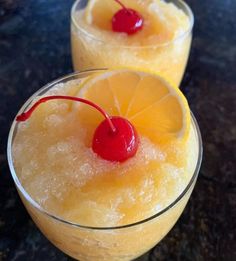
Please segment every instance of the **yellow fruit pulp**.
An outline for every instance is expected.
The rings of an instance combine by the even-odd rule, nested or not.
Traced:
[[[121,8],[115,1],[105,0],[91,0],[85,9],[72,12],[71,38],[72,44],[72,55],[75,70],[82,70],[92,68],[121,68],[126,67],[151,72],[157,73],[170,81],[174,85],[179,86],[187,61],[191,40],[191,25],[190,18],[180,9],[172,3],[168,3],[158,0],[139,1],[133,0],[129,0],[121,1],[124,5],[137,11],[144,17],[144,25],[142,30],[132,36],[124,33],[117,33],[112,31],[111,22],[112,18],[116,11]]]
[[[62,84],[58,84],[44,95],[72,95],[90,99],[105,107],[107,111],[113,115],[126,115],[137,129],[140,139],[137,155],[123,163],[109,162],[101,159],[91,149],[92,134],[96,124],[100,121],[100,114],[93,109],[83,104],[59,100],[43,104],[34,112],[29,120],[19,124],[13,146],[14,167],[22,185],[29,194],[43,209],[65,220],[87,226],[93,226],[106,227],[124,225],[140,221],[153,215],[162,210],[174,201],[183,191],[189,182],[194,172],[196,165],[198,150],[196,133],[193,126],[190,122],[189,109],[185,99],[178,89],[172,87],[157,76],[133,71],[108,71],[83,80],[75,80]],[[21,195],[26,206],[37,224],[50,240],[61,249],[70,255],[81,260],[129,260],[146,251],[161,239],[171,228],[181,213],[191,192],[191,188],[183,199],[173,208],[152,222],[128,229],[121,230],[93,231],[70,227],[46,216],[34,208]],[[164,104],[161,99],[170,101]],[[142,235],[142,240],[135,240]],[[159,134],[156,140],[155,131]],[[92,248],[95,254],[91,254]],[[149,117],[152,112],[153,116]]]

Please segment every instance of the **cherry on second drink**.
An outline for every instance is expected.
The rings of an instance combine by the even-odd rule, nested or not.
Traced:
[[[186,4],[180,0],[175,0],[166,2],[158,0],[139,1],[133,0],[126,0],[120,1],[125,7],[121,7],[115,0],[89,0],[85,8],[82,2],[84,1],[78,0],[73,6],[71,14],[71,33],[72,55],[74,67],[77,71],[94,68],[131,68],[159,74],[174,85],[179,86],[184,72],[189,54],[192,36],[193,16],[192,12]],[[125,8],[131,10],[126,12]]]
[[[139,138],[137,150],[132,156],[121,162],[117,159],[104,160],[98,152],[94,151],[92,144],[96,129],[104,118],[102,114],[87,105],[67,100],[55,100],[46,102],[35,109],[28,120],[22,123],[14,123],[9,140],[9,158],[12,174],[23,202],[36,223],[49,240],[66,253],[80,260],[130,260],[142,254],[161,240],[175,223],[187,202],[195,183],[201,158],[201,142],[196,123],[190,116],[188,104],[180,91],[170,86],[159,77],[145,73],[125,70],[121,71],[112,71],[83,73],[67,77],[40,90],[27,104],[28,109],[43,96],[67,95],[92,101],[105,110],[109,115],[122,117],[128,119],[136,130]],[[130,87],[128,92],[126,86]]]

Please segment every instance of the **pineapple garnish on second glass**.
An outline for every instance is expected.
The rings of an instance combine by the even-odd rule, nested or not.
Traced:
[[[120,0],[89,0],[85,5],[83,0],[77,0],[72,8],[71,17],[71,33],[72,55],[74,69],[80,71],[95,68],[130,68],[143,71],[155,73],[163,77],[173,85],[179,87],[187,62],[192,38],[193,16],[192,12],[186,3],[180,0],[163,1],[159,0]]]

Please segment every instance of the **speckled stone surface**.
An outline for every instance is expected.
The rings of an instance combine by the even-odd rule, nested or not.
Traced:
[[[183,214],[173,229],[162,242],[138,261],[171,260],[191,261],[212,260],[236,260],[236,181],[235,177],[236,147],[236,25],[235,17],[236,11],[236,0],[213,0],[209,1],[197,0],[188,0],[195,14],[195,23],[193,44],[188,66],[182,85],[182,89],[189,100],[190,105],[198,120],[202,133],[204,145],[204,157],[198,181],[191,198]],[[72,260],[54,247],[39,231],[33,223],[23,206],[18,196],[8,169],[6,155],[6,147],[7,137],[12,119],[25,100],[41,86],[62,75],[72,71],[70,52],[69,32],[70,10],[73,0],[0,0],[0,260],[23,261],[55,261]]]

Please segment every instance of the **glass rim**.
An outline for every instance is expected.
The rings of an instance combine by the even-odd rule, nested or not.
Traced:
[[[202,140],[200,130],[196,120],[191,110],[191,121],[194,127],[194,130],[196,133],[198,145],[198,158],[196,164],[195,169],[190,180],[185,188],[177,198],[162,210],[142,220],[127,224],[123,225],[115,226],[94,226],[82,225],[78,223],[69,221],[51,213],[39,205],[28,193],[24,188],[19,179],[16,173],[13,162],[12,155],[12,145],[15,131],[19,123],[16,122],[16,116],[15,117],[11,126],[8,137],[7,148],[7,155],[8,163],[12,177],[16,186],[17,190],[19,190],[25,199],[37,210],[48,217],[67,225],[73,226],[79,228],[89,229],[94,230],[114,230],[132,227],[145,223],[154,219],[162,215],[177,204],[191,188],[198,175],[200,168],[202,160],[203,149],[202,144]],[[54,81],[50,82],[42,87],[28,98],[16,115],[19,115],[20,114],[25,111],[34,99],[41,94],[46,90],[51,88],[55,85],[61,82],[69,79],[73,80],[76,76],[88,73],[94,73],[103,71],[107,71],[107,69],[95,69],[76,72],[67,75],[63,77],[58,78]],[[163,80],[165,81],[162,77],[158,76]]]
[[[138,49],[153,48],[164,47],[176,42],[181,39],[189,35],[192,31],[194,24],[194,15],[190,7],[185,1],[181,0],[173,0],[179,3],[182,7],[186,8],[187,12],[187,14],[190,20],[190,24],[189,28],[176,37],[171,40],[167,41],[163,43],[152,44],[148,44],[144,46],[136,45],[131,45],[133,46],[127,45],[123,45],[107,43],[107,41],[98,38],[91,34],[81,27],[80,27],[75,18],[76,8],[78,4],[82,0],[76,0],[72,6],[70,15],[72,23],[76,28],[78,30],[85,35],[91,39],[100,43],[104,44],[108,44],[114,47],[120,47],[128,49]]]

